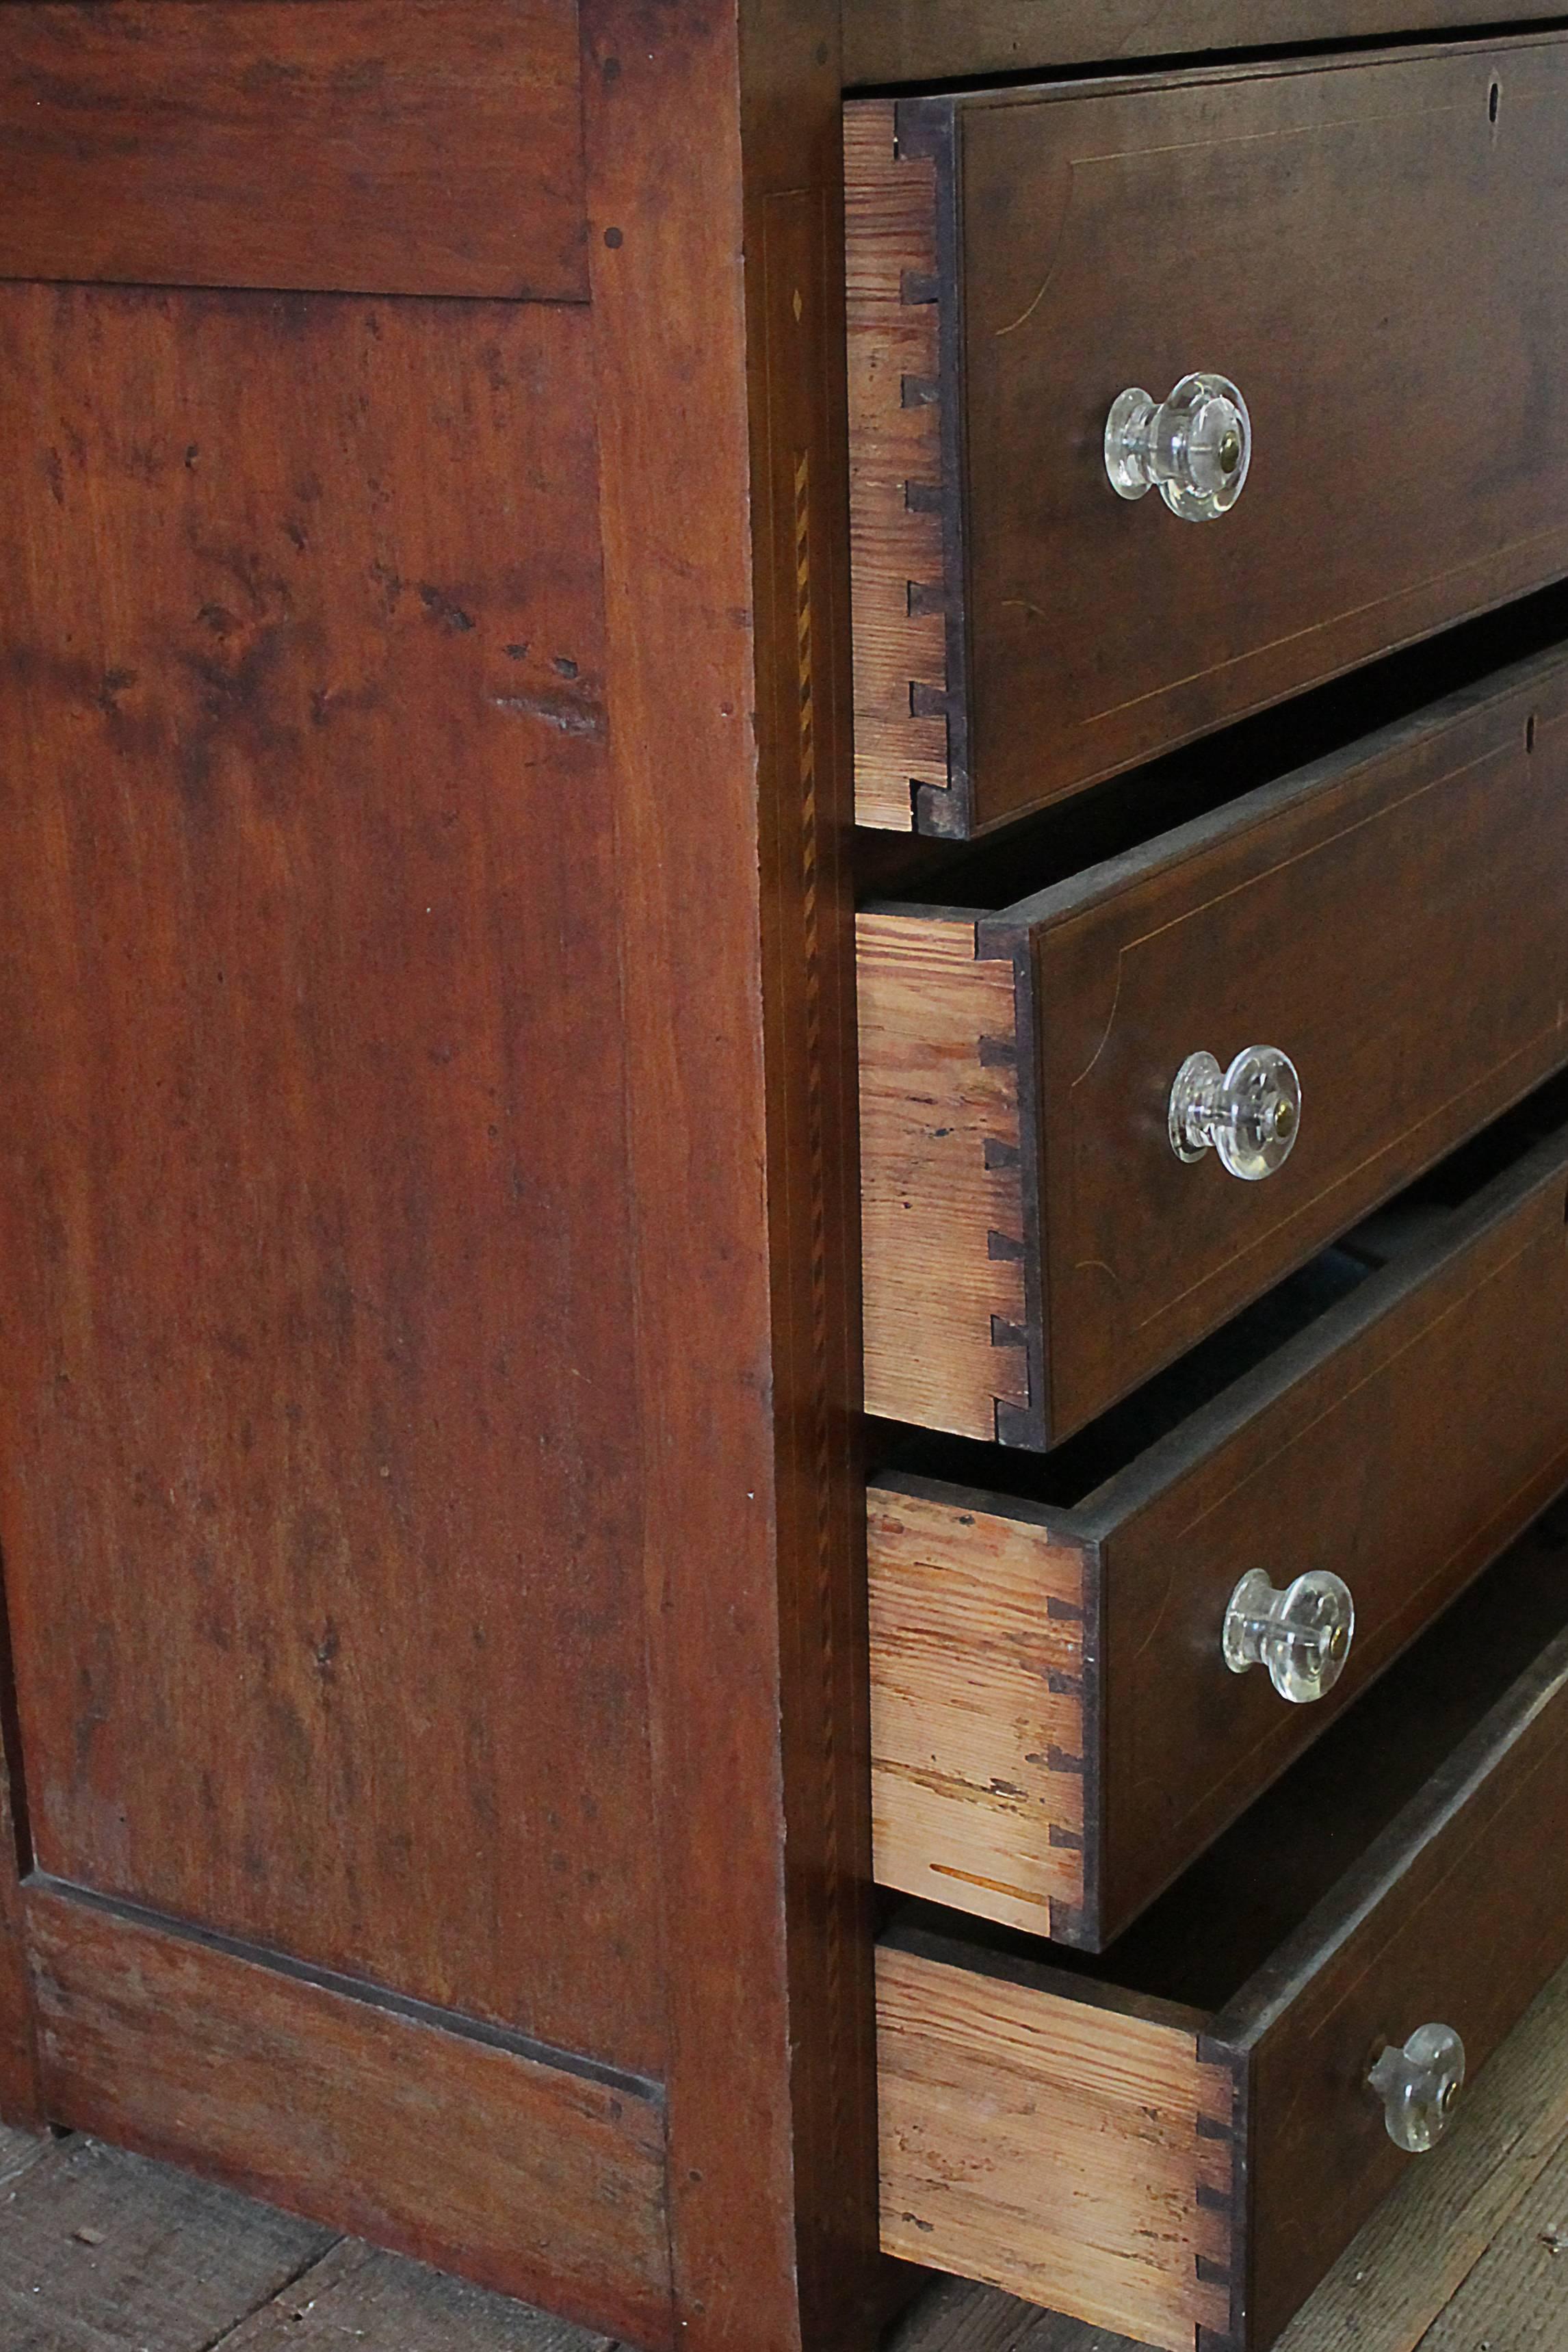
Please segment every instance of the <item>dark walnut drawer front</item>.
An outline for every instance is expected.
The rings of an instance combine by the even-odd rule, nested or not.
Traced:
[[[977,1446],[921,1447],[943,1475],[879,1471],[868,1490],[875,1869],[881,1885],[1091,1950],[1111,1939],[1332,1722],[1568,1480],[1568,1083],[1561,1079],[1343,1248],[1328,1254],[1173,1371],[1058,1454],[1035,1460]],[[1335,1681],[1315,1696],[1278,1687],[1266,1661],[1232,1672],[1223,1652],[1226,1612],[1244,1579],[1262,1570],[1277,1593],[1327,1570],[1347,1589],[1354,1627]],[[1513,1158],[1540,1114],[1565,1123]]]
[[[1568,571],[1568,41],[1537,35],[1499,44],[849,104],[847,138],[858,811],[862,824],[960,837],[981,832]],[[1231,510],[1194,524],[1168,510],[1157,488],[1134,503],[1116,495],[1106,469],[1105,427],[1119,394],[1141,387],[1158,404],[1193,371],[1233,382],[1251,418],[1251,466]],[[1211,457],[1235,481],[1236,444],[1220,436]]]
[[[1172,2352],[1266,2347],[1431,2135],[1464,2126],[1458,2056],[1472,2077],[1568,1949],[1568,1583],[1558,1549],[1520,1545],[1110,1953],[1084,1969],[1048,1964],[1048,1948],[994,1931],[976,1940],[922,1906],[894,1926],[878,1956],[883,2243],[891,2253],[976,2278]]]
[[[1000,908],[893,905],[863,912],[858,928],[867,1402],[873,1414],[1030,1448],[1058,1443],[1199,1340],[1568,1058],[1568,665],[1561,652],[1535,659],[1142,845]],[[1173,1087],[1191,1055],[1208,1052],[1227,1070],[1247,1047],[1278,1048],[1299,1074],[1301,1102],[1289,1158],[1259,1181],[1229,1173],[1218,1149],[1180,1159],[1169,1132]]]

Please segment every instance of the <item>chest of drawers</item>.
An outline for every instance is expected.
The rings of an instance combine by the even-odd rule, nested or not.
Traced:
[[[1565,487],[1533,451],[1529,410],[1555,399],[1568,345],[1568,276],[1553,233],[1563,103],[1556,35],[1203,59],[852,99],[845,128],[858,817],[909,847],[866,851],[858,931],[866,1395],[874,1423],[869,1513],[874,1869],[889,1903],[878,1962],[884,2244],[1151,2344],[1263,2352],[1408,2157],[1440,2136],[1473,2070],[1568,1948],[1568,1890],[1556,1883],[1563,1578],[1551,1553],[1512,1555],[1456,1601],[1563,1486],[1566,1130],[1552,679],[1560,671]]]
[[[661,2352],[862,2352],[934,2264],[1169,2344],[1261,2346],[1362,2212],[1452,2101],[1457,2028],[1473,2071],[1563,1946],[1563,1887],[1534,1843],[1562,1773],[1562,1610],[1550,1575],[1476,1581],[1562,1479],[1562,38],[1479,24],[1473,0],[16,0],[0,13],[0,420],[5,430],[0,1284],[0,2110],[148,2148]],[[1200,367],[1236,383],[1253,437],[1243,495],[1201,528],[1106,478],[1110,406]],[[1173,1149],[1172,1091],[1189,1057],[1267,1046],[1293,1063],[1301,1117],[1252,1143],[1190,1088]],[[1495,1921],[1488,1980],[1432,1920]]]

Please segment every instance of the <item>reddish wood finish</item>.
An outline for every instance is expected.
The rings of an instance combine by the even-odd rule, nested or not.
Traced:
[[[583,300],[586,293],[577,46],[573,0],[335,0],[329,9],[297,0],[78,0],[71,5],[18,3],[0,9],[0,277]]]
[[[94,1905],[36,1881],[26,1896],[49,2109],[103,2137],[198,2167],[246,2190],[464,2273],[500,2291],[552,2305],[653,2348],[671,2342],[663,2113],[654,2088],[632,2076],[548,2063],[539,2053],[447,2030],[437,2013],[412,2014]]]
[[[587,321],[583,312],[9,288],[0,390],[28,488],[0,525],[16,597],[5,709],[4,988],[7,1067],[3,1529],[34,1853],[52,1874],[655,2073],[664,2025],[644,1954],[654,1904],[640,1610],[621,1565],[637,1524],[628,1214],[617,1154],[622,1084],[605,767]]]
[[[365,2024],[386,1990],[668,2085],[670,2301],[661,2315],[639,2212],[540,2260],[525,2290],[648,2342],[755,2352],[869,2344],[878,2294],[868,1861],[848,925],[837,46],[833,14],[711,5],[665,21],[597,0],[582,24],[593,305],[552,310],[290,294],[13,288],[1,389],[19,488],[0,546],[22,595],[3,700],[12,802],[8,1244],[5,1537],[26,1790],[38,1801],[20,1857],[150,1909],[140,1926],[57,1889],[32,1904],[46,1986],[104,1990],[103,1937],[179,1941],[154,2009],[71,2037],[52,1991],[49,2104],[142,2135],[214,2047],[263,2069],[244,2007],[325,1967],[360,1981],[358,2084],[322,2073],[314,2150],[253,2105],[259,2181],[344,2212],[332,2150],[352,2144],[362,2224],[408,2242],[422,2150],[387,2116],[402,2059]],[[566,11],[170,5],[10,14],[0,58],[69,53],[75,77],[36,90],[61,118],[114,79],[117,140],[45,145],[54,176],[8,266],[455,294],[586,294]],[[484,2275],[534,2156],[525,2150],[479,2217],[443,2207],[426,2249]],[[247,2159],[216,2102],[180,2137],[187,2159],[233,2172]],[[281,141],[299,194],[263,215],[254,154]],[[398,191],[340,184],[344,126]],[[398,67],[368,98],[367,51]]]
[[[650,1404],[646,1536],[669,2012],[670,2195],[678,2311],[693,2352],[784,2352],[869,2343],[877,2252],[860,1518],[853,1454],[857,1376],[847,880],[838,861],[849,787],[837,722],[846,668],[836,212],[838,76],[832,10],[699,7],[656,25],[628,0],[592,0],[584,8],[595,315],[602,336],[599,387],[611,714],[626,917],[632,1175],[638,1206],[639,1363]]]

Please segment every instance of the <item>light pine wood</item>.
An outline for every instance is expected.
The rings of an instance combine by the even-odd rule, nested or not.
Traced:
[[[1017,1066],[1000,1056],[1016,1039],[1012,962],[975,962],[973,920],[864,913],[858,920],[866,1405],[868,1412],[990,1441],[995,1434],[995,1402],[1026,1403],[1029,1374],[1024,1347],[994,1344],[991,1318],[1020,1330],[1026,1317]],[[994,1232],[1018,1249],[1017,1256],[992,1256]],[[986,1166],[987,1143],[1011,1156],[1011,1166]],[[982,1040],[992,1040],[991,1058],[982,1059]]]
[[[1052,1907],[1083,1904],[1086,1745],[1083,1682],[1085,1561],[1078,1546],[1053,1541],[1045,1528],[873,1486],[868,1501],[874,1851],[878,1882],[1043,1936],[1052,1933]]]
[[[847,335],[854,684],[856,814],[860,824],[906,832],[913,827],[912,786],[922,782],[945,790],[948,781],[946,723],[944,717],[913,715],[911,683],[943,691],[946,682],[945,622],[939,604],[944,571],[941,514],[910,507],[906,485],[937,486],[940,479],[940,409],[912,388],[934,386],[938,371],[938,307],[934,300],[907,300],[907,279],[936,279],[934,166],[927,160],[899,161],[895,149],[895,105],[890,99],[848,108],[845,119]],[[928,592],[921,611],[910,612],[910,583]]]
[[[1173,2352],[1193,2352],[1195,2327],[1226,2330],[1229,2289],[1217,2283],[1230,2263],[1227,2142],[1199,2134],[1198,2117],[1230,2124],[1230,2076],[1198,2059],[1195,2018],[1129,2014],[940,1965],[922,1956],[885,1948],[879,1954],[879,2042],[884,2248],[892,2254],[972,2275]]]

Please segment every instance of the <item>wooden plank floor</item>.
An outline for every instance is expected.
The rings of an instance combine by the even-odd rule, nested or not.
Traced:
[[[40,2141],[0,2128],[0,2346],[4,2352],[612,2352],[609,2340],[310,2225],[164,2167],[79,2137]],[[1568,1968],[1564,1968],[1472,2088],[1451,2137],[1429,2158],[1418,2160],[1282,2339],[1278,2352],[1564,2352],[1568,2345]],[[1122,2341],[973,2286],[942,2281],[891,2331],[886,2352],[1123,2352]]]

